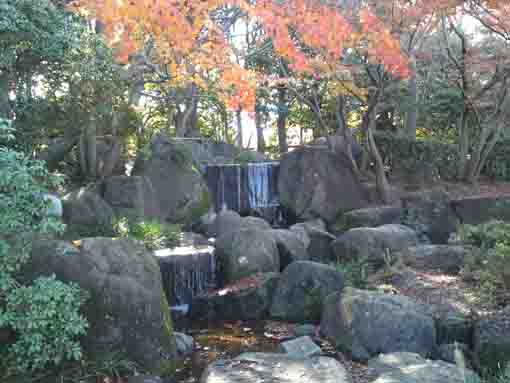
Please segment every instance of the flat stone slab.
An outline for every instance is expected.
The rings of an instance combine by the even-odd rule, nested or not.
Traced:
[[[298,338],[287,341],[280,344],[280,349],[289,356],[295,358],[307,358],[320,355],[321,353],[321,348],[314,343],[312,339],[308,336],[303,336]]]
[[[284,354],[270,353],[245,353],[234,359],[228,360],[218,360],[207,367],[202,376],[200,382],[205,383],[316,383],[350,383],[350,378],[345,368],[337,360],[327,357],[316,357],[305,359],[295,359]]]
[[[465,369],[453,364],[438,360],[428,360],[416,354],[404,352],[382,354],[368,362],[368,366],[378,377],[370,383],[462,383],[479,381],[475,373],[471,370]]]

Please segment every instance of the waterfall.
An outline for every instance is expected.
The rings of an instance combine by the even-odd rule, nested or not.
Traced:
[[[203,294],[208,290],[216,286],[215,269],[214,248],[210,246],[181,246],[171,249],[166,249],[154,251],[160,266],[162,277],[163,287],[167,296],[168,301],[171,306],[178,306],[190,304],[193,297]]]
[[[216,211],[221,210],[223,206],[240,213],[246,213],[252,211],[262,209],[279,207],[277,181],[279,166],[279,162],[257,162],[243,165],[239,164],[208,165],[206,171],[206,177],[208,186],[213,198]]]

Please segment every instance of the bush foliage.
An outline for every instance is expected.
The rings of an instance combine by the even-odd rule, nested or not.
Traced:
[[[80,360],[81,352],[77,337],[85,333],[87,322],[78,312],[84,300],[84,295],[77,286],[63,283],[51,277],[40,277],[28,286],[21,285],[18,281],[20,271],[29,258],[32,242],[35,237],[63,231],[63,226],[55,220],[46,216],[48,204],[42,196],[47,187],[54,187],[59,184],[60,180],[49,175],[42,162],[32,160],[24,154],[10,148],[14,132],[9,122],[0,119],[0,217],[0,315],[0,329],[7,329],[15,333],[14,340],[0,349],[0,375],[38,370],[48,366],[58,364],[64,360]]]
[[[174,247],[178,245],[180,240],[181,230],[180,225],[170,224],[165,224],[155,221],[131,221],[126,218],[121,218],[115,225],[115,231],[120,236],[129,237],[143,242],[146,247],[151,250],[155,250],[170,247]]]
[[[424,164],[430,165],[433,169],[436,176],[446,180],[451,180],[457,178],[458,152],[456,145],[432,139],[415,140],[385,132],[378,132],[376,135],[376,140],[385,162],[389,167],[393,169],[397,167],[411,174]],[[483,169],[481,175],[503,181],[510,181],[510,140],[507,139],[497,142],[494,148],[490,153]]]
[[[459,236],[462,241],[477,248],[465,262],[464,271],[470,274],[476,274],[476,278],[479,279],[481,288],[487,293],[488,297],[497,300],[497,296],[502,294],[504,295],[510,291],[510,223],[506,223],[501,221],[491,221],[487,223],[479,225],[463,225],[459,230]]]

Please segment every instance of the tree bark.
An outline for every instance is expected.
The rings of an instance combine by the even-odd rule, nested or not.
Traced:
[[[92,118],[87,126],[84,130],[80,139],[80,160],[82,172],[85,177],[91,179],[95,179],[97,176],[97,145],[96,141],[97,131],[96,121]]]
[[[236,111],[236,115],[237,133],[236,142],[238,147],[241,149],[243,148],[243,135],[242,118],[241,109],[240,109]]]
[[[174,116],[174,120],[176,131],[176,137],[190,137],[191,133],[196,127],[196,111],[198,104],[197,93],[197,88],[195,84],[189,84],[187,88],[186,94],[186,98],[184,104],[184,110],[178,109]]]
[[[11,115],[11,111],[9,99],[9,77],[7,72],[0,72],[0,118],[10,119]]]
[[[369,104],[368,109],[364,117],[364,129],[366,133],[368,146],[375,163],[376,188],[382,203],[386,204],[390,203],[390,190],[388,181],[385,172],[383,160],[377,147],[374,137],[373,132],[375,128],[377,111],[377,106],[382,93],[381,89],[377,89],[369,98]]]
[[[412,55],[409,62],[410,75],[408,81],[408,89],[410,101],[411,104],[407,114],[406,125],[406,134],[409,139],[415,140],[416,138],[417,121],[418,113],[418,95],[416,73],[416,59]]]
[[[280,154],[286,153],[288,151],[287,136],[286,122],[288,113],[286,102],[286,91],[284,87],[280,87],[278,90],[278,106],[277,127],[279,150]]]
[[[340,147],[335,147],[334,150],[340,150],[346,154],[349,159],[356,174],[359,176],[360,172],[357,164],[353,157],[352,148],[352,142],[353,138],[351,133],[348,128],[345,121],[345,104],[344,99],[342,95],[338,95],[336,98],[336,105],[335,112],[337,123],[337,128],[335,136],[339,138],[337,141],[340,141]]]
[[[264,130],[263,117],[263,116],[260,103],[257,100],[255,108],[255,123],[257,138],[257,151],[261,153],[265,152],[265,143],[263,131]]]

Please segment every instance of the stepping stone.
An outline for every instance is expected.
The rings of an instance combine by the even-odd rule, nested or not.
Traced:
[[[218,359],[206,368],[199,382],[204,383],[293,383],[350,383],[351,379],[345,368],[336,359],[325,357],[315,357],[304,359],[292,358],[285,354],[269,353],[245,353],[234,359],[226,360]]]
[[[321,355],[321,348],[314,343],[312,339],[308,336],[303,336],[292,340],[286,341],[280,344],[280,349],[289,356],[295,358],[309,358],[315,356]]]

